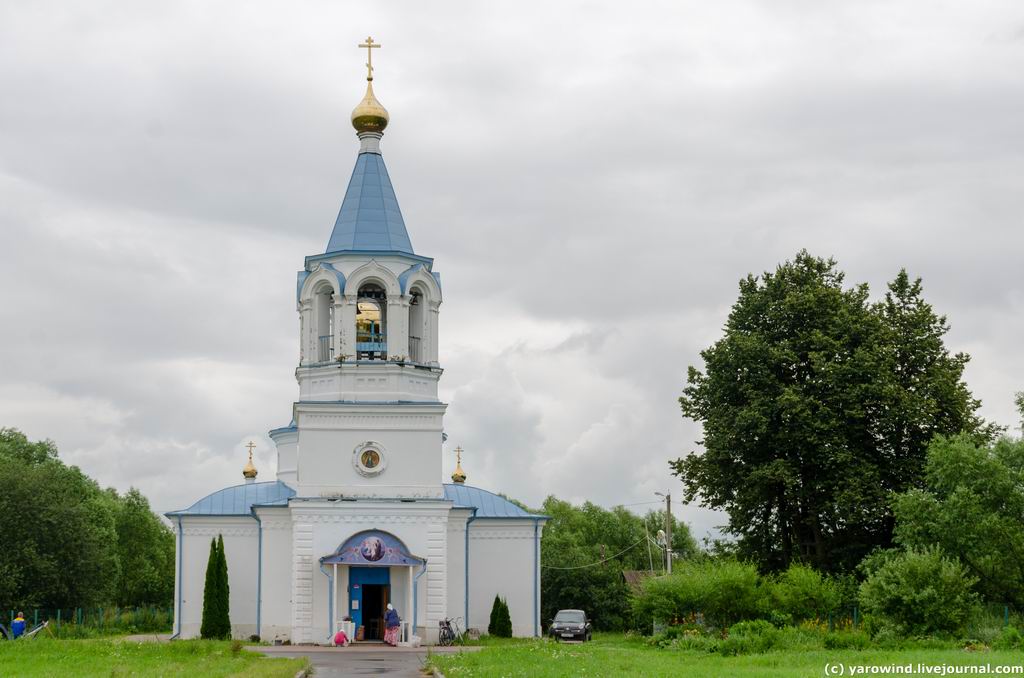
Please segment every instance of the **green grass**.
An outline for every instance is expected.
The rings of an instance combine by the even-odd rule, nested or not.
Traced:
[[[0,677],[36,677],[101,676],[108,678],[120,676],[215,677],[291,678],[309,663],[304,659],[267,658],[226,641],[176,641],[169,643],[139,643],[120,640],[66,640],[40,638],[29,641],[0,642]]]
[[[593,642],[585,644],[564,644],[543,640],[503,644],[491,643],[481,651],[454,655],[433,655],[429,663],[450,678],[469,676],[550,678],[572,676],[614,677],[619,676],[667,677],[692,676],[715,678],[729,678],[733,676],[761,676],[786,677],[825,676],[826,664],[839,664],[863,666],[896,664],[961,665],[1021,665],[1024,661],[1019,651],[965,651],[954,646],[904,649],[832,650],[821,649],[772,651],[762,654],[724,656],[699,650],[662,649],[650,646],[640,639],[627,638],[617,634],[596,634]]]

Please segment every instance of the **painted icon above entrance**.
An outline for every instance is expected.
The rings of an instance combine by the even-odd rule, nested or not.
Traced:
[[[350,537],[332,554],[321,559],[322,564],[338,564],[372,566],[406,566],[421,565],[425,563],[424,559],[410,554],[404,544],[396,537],[389,533],[375,530],[360,532]]]

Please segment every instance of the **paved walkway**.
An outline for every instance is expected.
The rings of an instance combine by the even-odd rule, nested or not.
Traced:
[[[334,678],[338,677],[380,675],[395,678],[424,678],[422,671],[427,648],[385,647],[379,644],[365,645],[356,644],[345,648],[310,646],[255,646],[246,648],[276,657],[308,657],[313,667],[316,678]],[[431,647],[430,651],[435,654],[465,651],[477,651],[483,648],[472,647],[454,648]]]

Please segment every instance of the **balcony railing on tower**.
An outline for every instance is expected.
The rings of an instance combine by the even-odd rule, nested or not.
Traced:
[[[383,360],[387,358],[387,348],[386,335],[382,333],[357,331],[356,343],[357,359],[364,360]]]
[[[423,362],[421,352],[421,337],[409,336],[409,358],[412,362],[419,363]]]

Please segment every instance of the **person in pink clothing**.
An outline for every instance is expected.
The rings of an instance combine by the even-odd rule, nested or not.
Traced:
[[[396,646],[399,639],[399,635],[400,619],[398,613],[389,602],[385,616],[385,625],[386,629],[384,637],[384,642],[392,646]]]
[[[334,645],[337,646],[346,647],[350,644],[350,640],[343,630],[339,629],[334,637]]]

